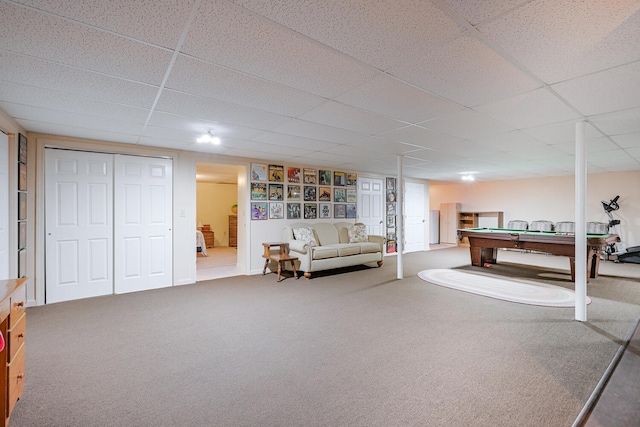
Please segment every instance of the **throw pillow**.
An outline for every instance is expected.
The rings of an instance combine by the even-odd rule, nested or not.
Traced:
[[[368,236],[366,230],[366,225],[356,225],[348,227],[349,243],[359,243],[368,242]]]
[[[293,229],[294,236],[296,240],[303,241],[311,246],[316,246],[317,244],[314,235],[313,230],[308,227],[303,228],[299,228]]]

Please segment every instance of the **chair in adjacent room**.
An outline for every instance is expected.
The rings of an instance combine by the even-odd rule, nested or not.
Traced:
[[[529,230],[540,231],[552,231],[553,229],[553,222],[545,220],[535,220],[537,221],[532,221],[530,225],[529,226]]]
[[[571,221],[560,221],[562,222],[557,222],[555,225],[555,230],[556,232],[565,233],[574,233],[575,231],[575,222]]]
[[[528,223],[527,221],[519,220],[512,220],[508,222],[507,228],[511,230],[527,230],[528,228]]]

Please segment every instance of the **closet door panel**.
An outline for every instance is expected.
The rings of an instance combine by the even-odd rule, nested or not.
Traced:
[[[172,272],[172,163],[170,159],[163,159],[118,155],[115,160],[115,208],[114,212],[115,232],[115,293],[123,293],[172,286]]]
[[[112,219],[113,207],[113,156],[108,154],[80,152],[67,150],[47,149],[45,153],[45,226],[46,230],[45,249],[46,262],[45,297],[46,303],[58,302],[109,294],[113,294],[113,223]]]

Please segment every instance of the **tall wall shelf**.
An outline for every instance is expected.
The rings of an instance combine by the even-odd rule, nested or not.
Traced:
[[[491,212],[458,212],[458,229],[463,229],[479,227],[492,228],[503,228],[503,212],[497,211],[493,211]],[[466,237],[459,243],[469,245],[468,240]]]

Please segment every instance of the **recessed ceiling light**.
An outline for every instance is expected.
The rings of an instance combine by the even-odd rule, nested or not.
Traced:
[[[215,145],[219,145],[221,142],[220,138],[212,135],[211,131],[208,131],[208,132],[200,137],[196,140],[199,143],[211,143]]]

